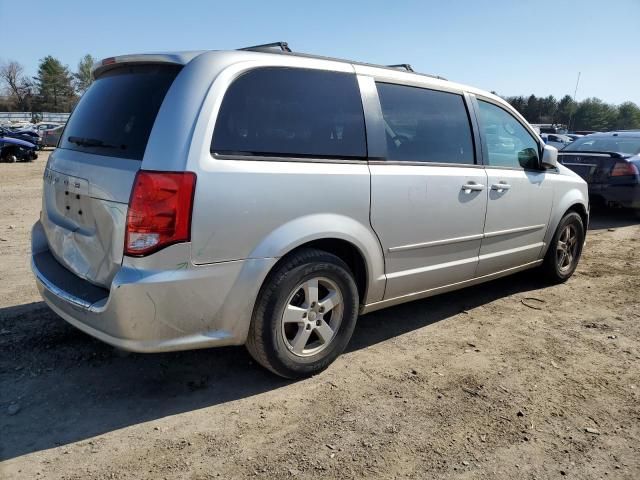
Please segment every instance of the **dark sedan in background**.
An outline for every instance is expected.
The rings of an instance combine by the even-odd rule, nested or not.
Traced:
[[[559,152],[558,158],[559,162],[576,172],[588,183],[590,200],[592,204],[614,207],[633,208],[640,216],[640,130],[634,131],[619,131],[591,134],[576,140]]]
[[[42,145],[45,147],[57,147],[60,137],[64,129],[64,125],[42,131],[41,136]]]

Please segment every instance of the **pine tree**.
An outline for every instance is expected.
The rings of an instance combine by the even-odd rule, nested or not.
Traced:
[[[92,70],[95,64],[95,60],[93,56],[89,54],[87,54],[79,61],[78,65],[77,72],[73,74],[75,80],[74,83],[77,92],[80,96],[87,90],[93,81]]]
[[[39,109],[43,111],[58,112],[69,112],[76,99],[75,92],[72,83],[72,76],[68,68],[57,59],[51,56],[47,56],[40,61],[37,75],[34,78],[38,94],[37,97]]]

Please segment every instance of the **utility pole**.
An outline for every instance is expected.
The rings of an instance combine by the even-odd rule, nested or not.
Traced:
[[[574,104],[575,107],[576,103],[576,98],[581,72],[578,72],[577,80],[574,92],[573,100]],[[574,112],[572,108],[570,115],[569,121],[568,130],[571,131],[571,125]]]

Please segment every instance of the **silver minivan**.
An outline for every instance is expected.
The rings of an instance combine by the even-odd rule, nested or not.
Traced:
[[[76,106],[45,169],[42,212],[32,231],[32,266],[42,297],[57,314],[79,329],[117,347],[140,353],[246,344],[255,360],[279,375],[295,379],[321,371],[345,349],[359,315],[536,267],[550,282],[563,282],[573,274],[582,251],[589,211],[586,183],[556,161],[557,150],[545,144],[528,123],[501,98],[483,91],[397,66],[386,67],[293,53],[283,44],[233,51],[212,51],[120,56],[104,59],[94,70],[95,81]]]

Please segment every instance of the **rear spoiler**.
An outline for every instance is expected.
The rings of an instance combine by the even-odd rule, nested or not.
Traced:
[[[580,151],[562,150],[558,152],[558,155],[569,155],[592,156],[606,156],[614,158],[627,158],[632,155],[618,153],[620,152],[602,151]]]
[[[170,54],[142,54],[124,55],[105,58],[96,63],[92,71],[92,76],[95,79],[110,69],[127,64],[163,64],[184,65],[203,52],[179,52]]]

